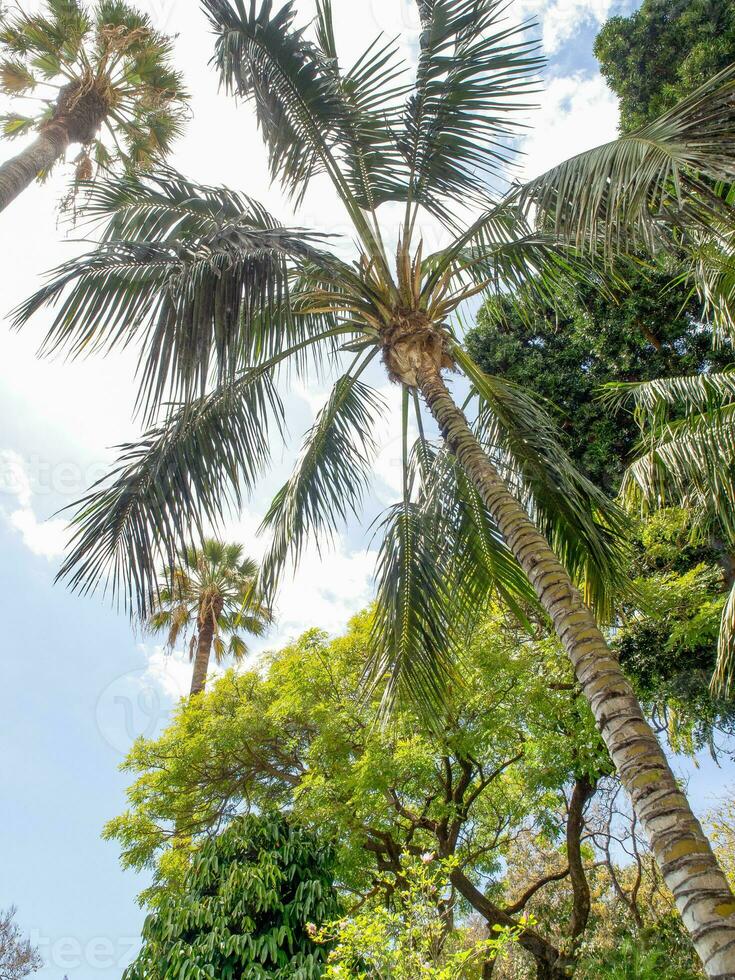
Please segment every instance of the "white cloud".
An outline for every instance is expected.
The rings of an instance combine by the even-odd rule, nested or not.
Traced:
[[[63,554],[67,542],[68,534],[67,522],[62,519],[51,519],[44,521],[39,521],[31,508],[17,509],[6,517],[11,526],[20,533],[26,546],[33,554],[50,560],[58,557]]]
[[[315,542],[310,542],[305,548],[295,574],[289,567],[285,569],[276,604],[276,620],[274,626],[262,641],[253,641],[250,645],[256,651],[265,648],[275,648],[313,626],[335,633],[343,628],[348,618],[369,603],[372,597],[372,582],[377,556],[375,551],[366,548],[352,549],[344,535],[338,534],[330,545],[325,539],[320,553]],[[257,559],[261,559],[269,543],[266,535],[257,535],[260,519],[255,513],[246,510],[234,521],[228,522],[223,533],[225,540],[243,543],[246,553]]]
[[[22,507],[30,506],[32,495],[32,489],[31,480],[24,461],[20,454],[10,449],[0,451],[0,493],[13,496]]]
[[[10,507],[0,498],[0,514],[11,527],[21,534],[24,543],[33,554],[50,559],[57,557],[63,553],[67,536],[67,521],[57,518],[42,521],[38,519],[32,506],[33,494],[32,481],[26,465],[22,457],[13,450],[1,450],[0,455],[0,494],[13,501]]]
[[[600,26],[610,16],[613,7],[620,6],[615,0],[521,0],[511,11],[517,16],[532,17],[540,23],[545,51],[550,54],[556,53],[581,27]]]
[[[189,693],[191,681],[192,666],[188,654],[181,651],[167,651],[161,646],[156,646],[151,650],[147,645],[141,645],[147,657],[147,667],[139,679],[140,686],[145,690],[149,685],[157,688],[171,700],[176,701]]]
[[[524,171],[528,177],[536,176],[573,155],[614,139],[617,131],[618,115],[618,101],[601,76],[575,75],[553,79],[542,94],[540,109],[534,113],[530,120],[532,126],[530,134],[522,143]]]
[[[349,550],[343,539],[338,539],[331,551],[324,547],[321,556],[315,546],[310,546],[303,556],[295,575],[284,580],[277,602],[276,626],[263,645],[273,648],[313,627],[321,628],[330,633],[336,633],[343,629],[348,619],[369,603],[372,597],[372,582],[377,556],[373,550]]]

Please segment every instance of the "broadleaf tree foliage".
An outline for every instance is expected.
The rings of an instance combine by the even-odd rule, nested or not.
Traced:
[[[124,980],[156,980],[174,976],[249,977],[272,977],[284,980],[315,980],[322,976],[328,950],[314,941],[309,927],[324,924],[337,916],[339,907],[332,883],[329,850],[304,830],[290,824],[275,813],[243,816],[204,844],[187,873],[182,894],[167,894],[158,909],[147,918],[143,932],[143,947],[135,962],[123,972]]]
[[[312,238],[285,248],[245,210],[239,229],[243,241],[180,232],[197,259],[178,258],[176,280],[164,273],[140,298],[111,249],[138,251],[133,275],[156,275],[159,246],[176,251],[178,232],[167,225],[156,179],[139,180],[134,201],[116,203],[100,188],[90,190],[98,218],[128,230],[68,264],[18,314],[19,323],[47,301],[63,302],[51,331],[64,334],[63,349],[103,336],[116,347],[137,333],[152,350],[142,378],[151,409],[172,387],[185,401],[146,435],[144,452],[129,448],[119,477],[96,488],[75,519],[76,541],[63,569],[80,588],[91,588],[111,569],[124,595],[145,610],[154,595],[156,566],[177,554],[184,525],[212,515],[249,485],[270,454],[265,421],[284,422],[274,390],[279,369],[303,370],[318,352],[327,367],[340,345],[354,356],[347,376],[360,376],[367,360],[380,355],[389,378],[403,389],[403,432],[412,411],[422,432],[422,401],[498,532],[484,537],[514,558],[493,564],[504,593],[516,593],[518,565],[561,639],[665,876],[711,976],[735,971],[735,899],[583,594],[604,618],[621,583],[620,514],[575,471],[549,424],[538,427],[528,442],[529,399],[521,417],[504,409],[517,400],[505,381],[488,377],[467,357],[451,317],[469,296],[520,281],[551,297],[574,275],[593,277],[592,261],[633,247],[684,248],[730,227],[730,209],[707,183],[734,177],[735,70],[723,72],[644,129],[577,157],[503,196],[491,184],[505,181],[519,105],[537,86],[540,63],[533,38],[508,23],[506,7],[495,0],[436,0],[422,4],[421,53],[404,96],[393,59],[344,71],[335,55],[331,3],[323,0],[312,31],[296,26],[296,3],[203,0],[215,41],[214,61],[224,86],[252,104],[276,178],[298,204],[316,174],[328,177],[355,231],[357,256],[351,262]],[[376,663],[396,670],[390,692],[412,692],[435,720],[441,717],[441,692],[458,656],[451,625],[480,611],[436,577],[455,566],[456,556],[443,556],[428,577],[429,541],[406,474],[399,519],[388,523],[373,645]],[[223,283],[249,282],[262,264],[272,264],[274,289],[286,270],[287,282],[267,313],[246,302],[210,303],[208,267],[220,268]],[[187,331],[208,341],[213,388],[197,403],[192,390],[201,378],[201,362],[171,338],[154,339],[158,313],[174,289]],[[292,554],[300,550],[299,535],[331,528],[322,506],[306,519],[285,508]],[[427,217],[443,221],[451,243],[427,255],[419,228]],[[453,370],[468,378],[471,393],[464,411],[453,399],[444,376]],[[213,193],[175,184],[170,194],[184,206],[201,207]],[[404,212],[395,230],[382,221],[381,200]],[[342,479],[327,489],[333,510],[345,506]],[[326,491],[325,476],[341,470],[320,465],[312,471]],[[243,426],[228,424],[234,391]],[[206,411],[205,444],[199,445],[198,412]],[[162,496],[158,462],[175,493]],[[277,581],[282,548],[265,577]],[[314,500],[301,485],[295,506]],[[671,833],[664,815],[676,811],[676,831]],[[329,446],[318,426],[309,436]],[[412,455],[404,434],[405,471]],[[239,447],[252,439],[253,454]]]

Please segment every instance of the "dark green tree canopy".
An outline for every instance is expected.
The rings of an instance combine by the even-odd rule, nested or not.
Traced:
[[[621,99],[621,130],[626,132],[644,124],[672,107],[684,96],[735,61],[735,2],[731,0],[644,0],[639,9],[629,17],[616,16],[607,21],[596,39],[595,50],[603,74],[611,88]]]
[[[693,374],[731,362],[731,349],[713,351],[711,329],[701,321],[701,306],[686,286],[673,284],[665,271],[640,271],[628,265],[624,274],[630,290],[613,302],[591,288],[579,286],[570,300],[568,313],[564,316],[549,308],[533,319],[520,316],[509,297],[488,302],[479,313],[476,327],[467,335],[467,346],[473,358],[487,373],[500,376],[544,397],[566,437],[569,454],[588,479],[609,493],[617,493],[626,463],[633,459],[640,432],[632,414],[612,411],[597,399],[600,386],[610,381],[646,380],[669,375]]]
[[[144,927],[142,952],[124,975],[124,980],[159,980],[189,976],[218,978],[222,980],[277,978],[284,980],[316,980],[321,974],[327,951],[310,937],[315,927],[338,915],[338,903],[332,885],[330,852],[307,832],[276,814],[249,815],[236,818],[223,832],[209,839],[201,848],[186,875],[183,892],[170,892],[163,896],[159,909],[148,917]]]

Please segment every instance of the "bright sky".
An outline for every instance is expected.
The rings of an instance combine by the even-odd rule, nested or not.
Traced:
[[[159,730],[189,678],[189,663],[132,634],[129,622],[97,597],[82,599],[51,583],[64,545],[64,521],[51,515],[80,495],[115,456],[109,448],[133,435],[134,354],[70,363],[36,359],[35,352],[45,330],[42,316],[20,335],[0,327],[0,573],[6,673],[0,689],[0,827],[0,907],[17,903],[21,927],[33,933],[47,964],[38,976],[44,980],[116,980],[137,946],[142,916],[133,899],[143,882],[119,870],[116,846],[99,841],[101,825],[122,809],[126,777],[116,771],[133,737]],[[550,64],[534,127],[524,144],[528,175],[615,136],[618,106],[597,72],[591,49],[595,31],[610,14],[630,11],[632,0],[515,0],[515,14],[538,18]],[[270,188],[265,158],[250,111],[218,93],[215,75],[207,65],[212,47],[204,18],[192,0],[137,0],[161,28],[178,34],[177,61],[193,94],[193,119],[171,162],[191,178],[245,190],[286,220],[289,211],[276,188]],[[313,625],[335,632],[370,598],[374,556],[365,529],[350,528],[328,555],[308,553],[296,579],[284,588],[279,601],[279,621],[265,644],[271,647]],[[33,186],[0,217],[6,248],[0,271],[1,315],[38,287],[39,274],[74,254],[73,232],[60,225],[55,203],[64,195],[66,173],[60,172],[44,186]],[[413,0],[333,0],[344,61],[350,61],[378,31],[404,35],[407,56],[415,50],[418,23]],[[278,458],[274,473],[227,531],[257,556],[265,546],[254,534],[274,489],[283,481],[294,453],[291,446]],[[394,420],[385,426],[375,480],[376,507],[393,501],[398,473],[397,426]],[[319,185],[310,195],[298,223],[338,232],[345,226],[328,187]],[[326,395],[317,380],[289,393],[290,420],[296,445]],[[694,776],[697,801],[706,808],[723,775],[707,765]],[[298,3],[306,19],[313,10],[312,0]],[[384,394],[397,406],[396,394],[386,386]],[[3,145],[0,154],[10,156],[13,145]]]

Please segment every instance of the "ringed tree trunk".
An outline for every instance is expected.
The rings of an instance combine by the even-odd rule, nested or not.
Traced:
[[[0,166],[0,212],[4,209],[42,173],[50,168],[64,153],[69,143],[68,134],[59,127],[40,133],[31,144],[18,154]]]
[[[463,412],[456,405],[441,376],[438,360],[425,352],[415,362],[416,383],[447,444],[473,482],[504,536],[505,541],[528,577],[572,663],[579,684],[593,712],[598,727],[652,849],[665,882],[671,892],[707,974],[713,980],[735,980],[735,898],[700,825],[678,785],[662,749],[645,718],[631,686],[576,587],[543,536],[508,487],[474,435]]]
[[[71,143],[88,143],[93,140],[110,109],[108,96],[100,82],[88,78],[71,82],[62,88],[57,98],[52,118],[42,126],[36,139],[24,150],[0,166],[0,212],[4,209],[42,173],[46,171],[61,158]]]
[[[200,611],[198,626],[198,636],[190,692],[190,697],[202,692],[205,688],[215,629],[217,620],[222,611],[222,602],[216,600]]]

